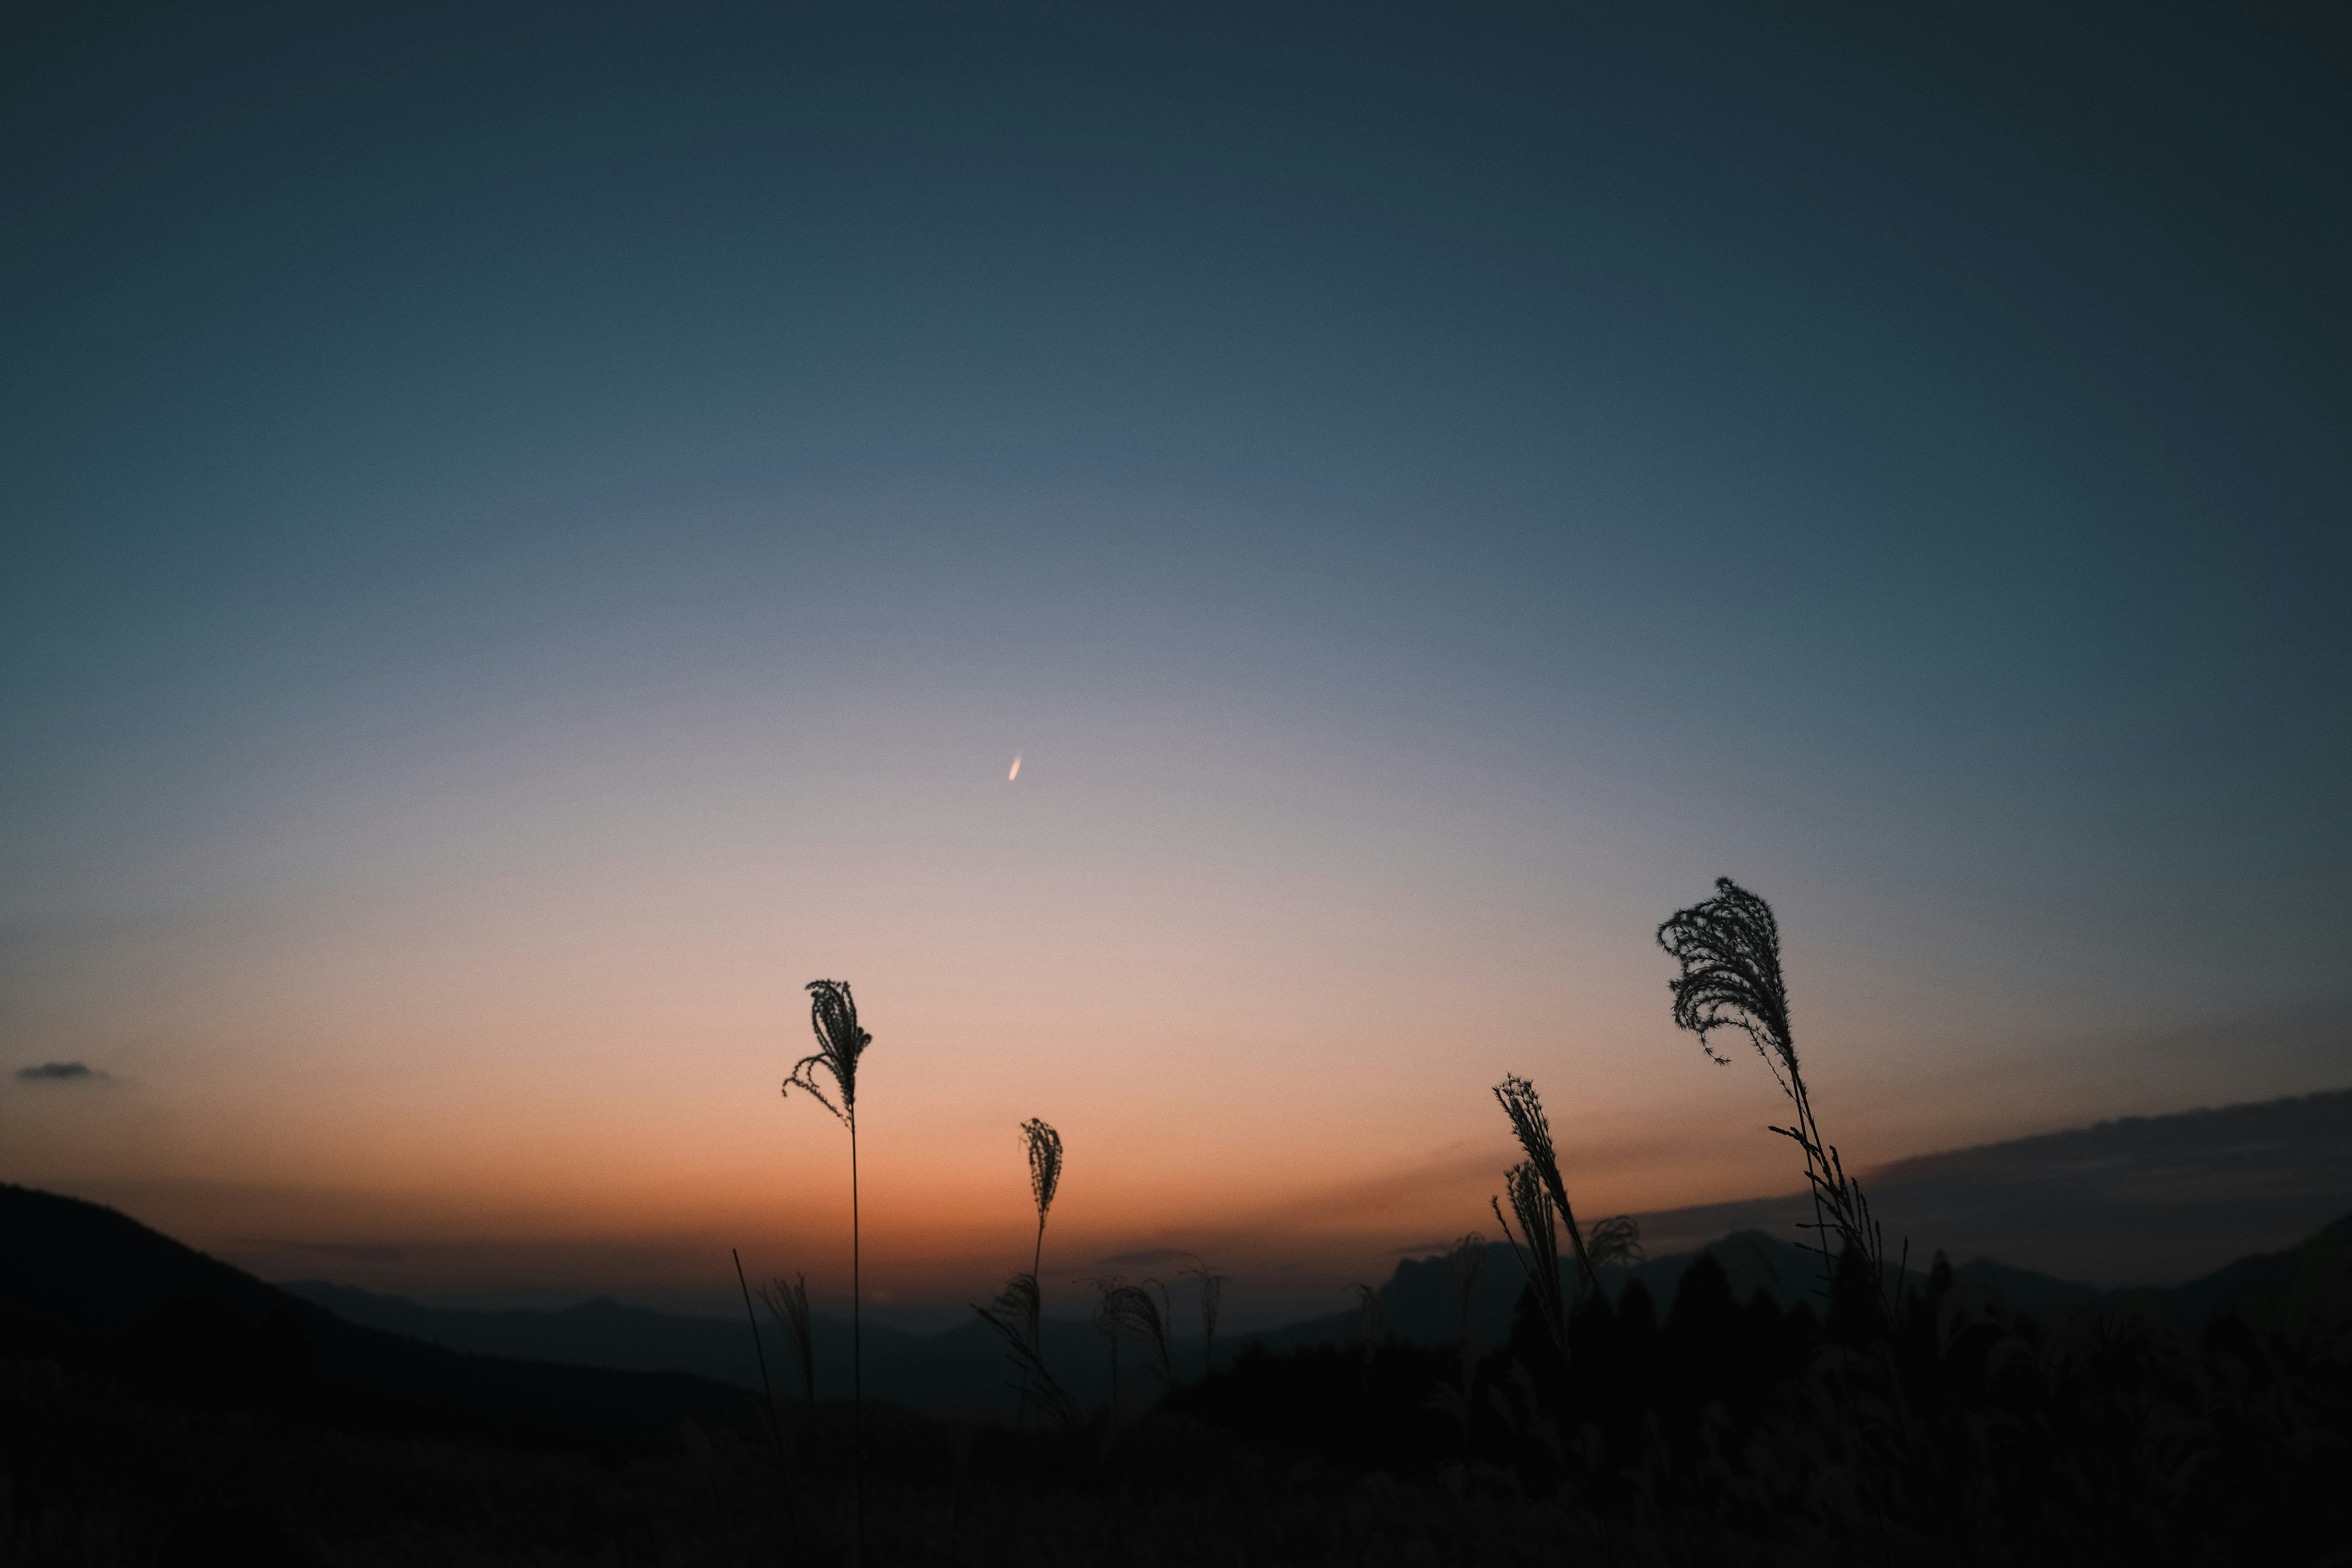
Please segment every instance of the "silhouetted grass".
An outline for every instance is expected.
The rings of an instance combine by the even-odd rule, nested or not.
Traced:
[[[1526,1277],[1527,1299],[1532,1301],[1548,1335],[1566,1354],[1567,1312],[1557,1241],[1554,1202],[1536,1163],[1532,1160],[1519,1163],[1506,1173],[1506,1193],[1510,1201],[1512,1216],[1506,1216],[1499,1200],[1490,1199],[1496,1219]],[[1518,1220],[1515,1232],[1510,1217]]]
[[[1516,1234],[1498,1200],[1489,1199],[1492,1209],[1528,1281],[1528,1287],[1546,1328],[1564,1356],[1570,1300],[1561,1281],[1554,1219],[1565,1223],[1578,1268],[1577,1299],[1599,1289],[1598,1268],[1609,1263],[1640,1260],[1639,1226],[1627,1215],[1601,1221],[1590,1247],[1570,1207],[1549,1121],[1533,1083],[1510,1074],[1493,1091],[1510,1121],[1527,1159],[1506,1173],[1506,1190],[1517,1227]]]
[[[1891,1324],[1901,1272],[1889,1284],[1881,1232],[1859,1183],[1844,1172],[1837,1147],[1823,1139],[1795,1048],[1775,917],[1765,900],[1726,878],[1718,878],[1716,897],[1674,913],[1658,929],[1655,939],[1681,967],[1671,986],[1675,1023],[1696,1034],[1705,1054],[1719,1066],[1728,1062],[1706,1043],[1715,1029],[1733,1027],[1747,1035],[1795,1110],[1793,1125],[1769,1129],[1796,1142],[1804,1155],[1804,1175],[1814,1202],[1813,1246],[1822,1258],[1825,1282],[1832,1291],[1837,1253],[1851,1253],[1866,1265],[1880,1295],[1883,1315]]]
[[[982,1321],[989,1324],[1003,1341],[1015,1374],[1013,1385],[1019,1396],[1021,1416],[1037,1416],[1066,1426],[1076,1417],[1076,1406],[1044,1362],[1037,1279],[1034,1274],[1024,1273],[1013,1276],[990,1306],[973,1308]]]
[[[806,1403],[814,1405],[817,1397],[814,1377],[814,1352],[813,1318],[804,1272],[788,1279],[779,1275],[762,1285],[759,1295],[773,1319],[783,1329],[793,1350]]]
[[[1003,1340],[1015,1373],[1019,1419],[1034,1415],[1066,1426],[1076,1418],[1076,1407],[1045,1361],[1042,1327],[1042,1248],[1050,1209],[1057,1193],[1064,1163],[1064,1147],[1059,1133],[1043,1120],[1032,1118],[1021,1125],[1038,1221],[1031,1271],[1013,1277],[989,1307],[974,1306],[975,1312]]]
[[[1213,1272],[1208,1265],[1199,1256],[1187,1254],[1190,1261],[1179,1273],[1195,1279],[1198,1309],[1202,1329],[1203,1355],[1202,1371],[1205,1377],[1214,1367],[1214,1342],[1225,1276]]]
[[[1115,1343],[1119,1339],[1134,1340],[1142,1351],[1145,1367],[1165,1392],[1175,1387],[1175,1373],[1169,1331],[1169,1304],[1164,1285],[1155,1279],[1147,1279],[1135,1286],[1113,1282],[1105,1289],[1101,1308]]]
[[[863,1052],[871,1042],[871,1035],[861,1027],[849,984],[820,979],[805,986],[812,998],[812,1024],[819,1050],[797,1062],[782,1089],[786,1099],[795,1087],[809,1094],[843,1123],[848,1131],[851,1175],[853,1260],[852,1321],[853,1423],[851,1439],[853,1466],[860,1450],[860,1414],[863,1408],[861,1228],[858,1210],[856,1073]],[[833,1079],[839,1103],[820,1086],[814,1075],[820,1068]],[[863,1523],[862,1491],[857,1501],[857,1516]]]
[[[1033,1118],[1021,1124],[1038,1219],[1031,1275],[1036,1279],[1042,1268],[1042,1247],[1050,1209],[1057,1192],[1064,1163],[1064,1147],[1058,1131],[1041,1119]]]
[[[1496,1100],[1506,1111],[1527,1158],[1523,1170],[1538,1182],[1568,1232],[1580,1275],[1580,1291],[1598,1288],[1597,1275],[1566,1193],[1556,1155],[1549,1126],[1533,1083],[1512,1073],[1493,1089]],[[1546,1220],[1547,1250],[1556,1250],[1556,1244],[1549,1239],[1550,1226]],[[1535,1215],[1533,1208],[1521,1213],[1523,1226]],[[1515,1212],[1523,1207],[1516,1192],[1512,1193]]]

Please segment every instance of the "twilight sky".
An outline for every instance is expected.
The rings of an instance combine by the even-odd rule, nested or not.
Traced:
[[[2015,5],[1833,26],[1807,7],[1241,6],[1170,6],[26,7],[0,55],[0,1065],[93,1068],[0,1086],[0,1176],[102,1199],[248,1266],[442,1298],[700,1291],[727,1245],[834,1290],[845,1274],[845,1140],[775,1084],[809,1046],[803,982],[851,979],[873,1033],[861,1118],[869,1279],[906,1312],[974,1297],[1027,1256],[1021,1118],[1054,1121],[1071,1149],[1046,1273],[1197,1248],[1269,1313],[1481,1222],[1508,1152],[1486,1086],[1516,1069],[1545,1090],[1580,1207],[1657,1211],[1791,1188],[1760,1063],[1711,1068],[1669,1022],[1656,921],[1731,874],[1775,901],[1822,1121],[1862,1164],[2089,1122],[2352,1084],[2352,840],[2342,814],[2352,750],[2352,87],[2310,43],[2221,7]]]

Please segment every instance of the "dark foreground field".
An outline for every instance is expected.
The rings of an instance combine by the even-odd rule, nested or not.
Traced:
[[[2352,1340],[2346,1337],[2352,1223],[2340,1222],[2290,1253],[2236,1265],[2227,1300],[2195,1321],[2153,1301],[2039,1323],[1937,1274],[1886,1324],[1858,1278],[1823,1313],[1734,1295],[1720,1267],[1699,1262],[1663,1306],[1636,1286],[1576,1311],[1566,1361],[1530,1315],[1503,1345],[1441,1350],[1382,1342],[1246,1355],[1212,1377],[1066,1429],[1023,1430],[869,1407],[865,1415],[865,1563],[2352,1563]],[[11,1189],[5,1342],[0,1348],[0,1563],[839,1563],[851,1562],[860,1512],[848,1408],[784,1405],[782,1463],[756,1397],[698,1378],[545,1366],[465,1355],[352,1326],[104,1211]],[[21,1266],[82,1258],[87,1279]]]

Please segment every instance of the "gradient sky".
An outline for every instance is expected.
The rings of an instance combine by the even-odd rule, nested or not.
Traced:
[[[1834,25],[1816,7],[1169,7],[13,6],[0,67],[0,1000],[7,1066],[79,1060],[94,1074],[0,1089],[0,1176],[100,1198],[250,1266],[455,1300],[591,1288],[692,1295],[730,1246],[836,1291],[845,1272],[845,1141],[775,1084],[809,1047],[803,982],[851,979],[876,1038],[862,1087],[868,1279],[905,1311],[971,1297],[1026,1258],[1020,1119],[1053,1120],[1071,1151],[1051,1249],[1073,1275],[1195,1247],[1269,1312],[1480,1222],[1508,1152],[1487,1086],[1516,1069],[1545,1090],[1580,1207],[1654,1211],[1794,1185],[1760,1063],[1713,1069],[1670,1024],[1654,924],[1728,873],[1775,901],[1822,1118],[1861,1164],[2084,1122],[2352,1084],[2346,775],[2352,755],[2352,87],[2304,41],[2220,7],[1991,5]]]

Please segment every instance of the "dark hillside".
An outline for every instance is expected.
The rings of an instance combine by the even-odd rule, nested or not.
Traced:
[[[461,1353],[353,1323],[97,1205],[7,1184],[0,1187],[0,1327],[11,1354],[37,1353],[118,1373],[132,1382],[209,1406],[245,1406],[310,1415],[371,1429],[483,1436],[537,1444],[637,1445],[667,1438],[682,1415],[708,1424],[738,1425],[758,1418],[738,1389],[680,1373],[569,1367]]]
[[[2210,1275],[2165,1293],[2174,1315],[2185,1323],[2199,1327],[2218,1314],[2232,1311],[2299,1331],[2316,1315],[2352,1305],[2352,1214],[2345,1215],[2286,1252],[2245,1257]]]
[[[1577,1307],[1558,1342],[1528,1297],[1492,1342],[1417,1346],[1352,1313],[1297,1326],[1297,1349],[1241,1340],[1232,1363],[1205,1377],[1187,1364],[1164,1399],[1132,1358],[1120,1410],[1024,1425],[866,1409],[864,1439],[869,1564],[1426,1561],[1468,1567],[1563,1561],[2040,1563],[2235,1562],[2256,1538],[2282,1544],[2281,1561],[2321,1561],[2351,1526],[2339,1475],[2352,1410],[2343,1371],[2352,1222],[2339,1222],[2287,1254],[2244,1260],[2198,1286],[2203,1330],[2137,1301],[2037,1321],[1934,1262],[1923,1289],[1877,1318],[1867,1268],[1845,1269],[1825,1313],[1734,1279],[1781,1268],[1769,1238],[1647,1266]],[[93,1205],[1,1187],[0,1466],[18,1525],[0,1518],[7,1562],[146,1564],[223,1559],[171,1554],[192,1521],[306,1547],[227,1558],[237,1562],[767,1562],[801,1539],[810,1563],[847,1561],[856,1491],[846,1409],[784,1402],[779,1453],[740,1389],[683,1375],[561,1366],[459,1352],[353,1324]],[[928,1343],[973,1377],[961,1331]]]
[[[581,1366],[682,1372],[753,1390],[759,1386],[759,1368],[745,1320],[688,1316],[626,1305],[603,1296],[562,1310],[447,1309],[426,1306],[406,1299],[314,1280],[289,1283],[281,1289],[352,1321],[443,1347],[479,1354]],[[937,1334],[917,1334],[869,1321],[864,1327],[864,1380],[867,1397],[921,1409],[1010,1415],[1016,1406],[999,1339],[974,1318]],[[1090,1404],[1108,1394],[1107,1360],[1098,1331],[1087,1320],[1047,1317],[1043,1326],[1047,1361],[1072,1395]],[[842,1399],[851,1387],[849,1321],[821,1312],[812,1316],[817,1394],[822,1399]],[[804,1393],[763,1310],[761,1321],[778,1394],[796,1397]]]

